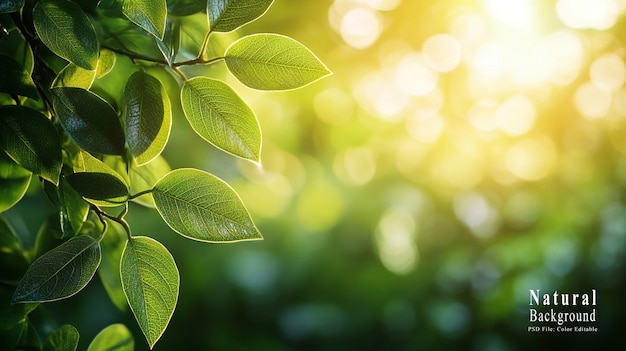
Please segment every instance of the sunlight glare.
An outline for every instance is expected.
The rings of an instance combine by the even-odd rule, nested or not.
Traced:
[[[358,7],[350,10],[344,15],[341,21],[340,33],[344,41],[350,46],[356,49],[364,49],[369,47],[377,41],[382,31],[382,26],[379,18],[374,11],[364,8],[359,8]]]
[[[485,0],[485,5],[487,9],[496,20],[506,25],[519,30],[528,30],[532,28],[532,15],[531,0]]]
[[[578,29],[588,29],[605,30],[611,28],[616,22],[619,16],[619,6],[615,0],[558,0],[556,7],[558,16],[562,23],[571,28]]]

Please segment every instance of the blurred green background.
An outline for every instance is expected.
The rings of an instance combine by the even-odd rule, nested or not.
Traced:
[[[191,132],[182,115],[175,115],[173,134],[164,155],[172,167],[198,167],[222,177],[238,191],[264,236],[265,241],[222,245],[197,243],[172,233],[153,210],[133,205],[127,217],[135,235],[151,235],[169,247],[181,271],[181,293],[176,311],[156,350],[443,350],[612,349],[623,349],[626,329],[625,277],[626,221],[626,89],[624,0],[421,0],[351,0],[299,1],[277,0],[265,16],[223,40],[261,31],[290,35],[312,49],[335,74],[300,90],[277,93],[258,92],[244,87],[218,69],[214,73],[229,80],[257,113],[263,133],[262,167],[235,159],[213,148]],[[597,289],[597,333],[529,333],[529,289],[582,293]],[[46,304],[51,326],[73,322],[81,333],[81,348],[109,323],[123,322],[134,332],[137,351],[148,349],[130,312],[116,310],[97,278],[85,290],[69,300]],[[7,215],[20,233],[35,233],[39,224],[49,213],[41,194],[30,194]]]

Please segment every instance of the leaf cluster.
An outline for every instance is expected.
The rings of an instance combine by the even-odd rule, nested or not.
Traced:
[[[1,349],[30,347],[35,349],[76,350],[80,334],[69,324],[49,334],[42,344],[28,315],[42,303],[68,298],[82,290],[98,272],[113,303],[120,308],[130,307],[151,349],[166,329],[178,300],[180,280],[176,263],[166,247],[149,236],[134,236],[125,218],[131,201],[154,208],[173,231],[193,240],[212,243],[262,239],[261,235],[236,192],[226,182],[205,171],[187,168],[171,170],[161,153],[168,144],[174,111],[171,103],[176,98],[188,123],[201,138],[230,155],[259,163],[262,139],[256,114],[229,84],[213,77],[195,74],[193,67],[224,64],[233,77],[253,90],[287,90],[305,86],[331,73],[307,47],[286,36],[270,33],[253,34],[233,41],[218,56],[209,56],[213,34],[232,32],[263,15],[274,0],[112,0],[90,1],[54,0],[13,0],[0,2],[0,112],[0,214],[14,206],[37,181],[58,212],[41,226],[34,249],[23,247],[17,234],[0,215],[0,263],[9,268],[0,277],[3,284],[13,288],[8,296],[2,289]],[[131,350],[135,341],[123,324],[106,327],[91,343],[88,350]]]

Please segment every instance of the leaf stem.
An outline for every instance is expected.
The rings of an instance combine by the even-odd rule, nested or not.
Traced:
[[[103,48],[128,57],[134,60],[139,60],[151,62],[160,64],[164,65],[168,65],[167,61],[163,59],[159,59],[148,56],[124,49],[114,47],[107,45],[103,45],[102,48]]]
[[[153,189],[149,189],[140,192],[136,194],[133,194],[129,195],[128,200],[132,200],[139,197],[143,195],[149,194],[153,192]]]
[[[198,58],[190,60],[177,62],[174,62],[172,66],[175,67],[185,66],[199,64],[212,64],[225,59],[225,57],[216,57],[214,58],[208,59]]]
[[[128,205],[126,204],[123,211],[117,216],[111,215],[103,211],[97,206],[92,206],[92,211],[93,209],[100,218],[105,217],[121,225],[124,229],[127,235],[128,240],[132,240],[132,236],[130,227],[126,221],[123,218],[128,211]]]

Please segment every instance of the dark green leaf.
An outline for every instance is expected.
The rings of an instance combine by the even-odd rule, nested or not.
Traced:
[[[179,48],[180,38],[180,22],[170,17],[166,22],[166,28],[163,40],[157,40],[157,44],[161,52],[166,59],[168,64],[172,65],[177,54]]]
[[[125,325],[121,324],[112,324],[99,332],[88,347],[87,351],[134,351],[134,339],[131,333]]]
[[[57,55],[83,68],[90,70],[96,69],[99,49],[99,45],[97,35],[92,24],[87,16],[78,5],[71,1],[67,0],[42,0],[35,5],[33,12],[33,17],[35,28],[40,39],[48,48]]]
[[[12,28],[7,35],[0,38],[0,53],[13,58],[18,61],[29,74],[32,74],[34,66],[34,59],[32,49],[22,34],[17,28]]]
[[[24,6],[25,0],[3,0],[1,1],[0,2],[0,13],[9,13],[18,11]]]
[[[84,172],[106,173],[112,175],[116,177],[125,184],[128,184],[127,180],[123,176],[102,160],[96,158],[87,152],[82,150],[78,150],[72,157],[72,166],[75,173]]]
[[[13,230],[4,219],[0,216],[0,282],[3,282],[13,284],[17,282],[28,268],[29,263],[27,259],[24,255],[25,253],[21,245],[17,236]],[[0,322],[0,330],[5,326]]]
[[[127,240],[126,234],[123,228],[119,224],[112,222],[108,222],[106,233],[101,241],[102,251],[102,261],[98,269],[98,273],[105,289],[109,297],[116,307],[122,311],[126,311],[127,305],[126,298],[121,285],[120,268],[120,262],[125,244]]]
[[[101,258],[100,247],[95,239],[89,236],[76,236],[38,258],[30,267],[18,285],[13,297],[13,303],[54,301],[72,296],[81,290],[91,279],[95,273]]]
[[[108,103],[92,92],[80,88],[65,87],[53,89],[53,104],[59,121],[66,132],[77,144],[88,152],[120,155],[124,153],[124,133],[117,115],[115,111]]]
[[[142,166],[133,166],[129,173],[131,186],[130,187],[131,193],[134,194],[150,189],[152,189],[159,179],[171,171],[171,168],[163,157],[159,156],[151,162]],[[144,206],[155,207],[154,201],[151,193],[148,193],[132,200]]]
[[[207,0],[167,0],[167,10],[169,15],[178,16],[186,16],[194,14],[201,11],[205,9],[207,5]]]
[[[28,170],[57,185],[62,163],[61,144],[56,129],[48,119],[40,113],[25,107],[17,106],[0,106],[0,145],[13,160]]]
[[[96,70],[87,70],[70,62],[69,64],[60,71],[55,79],[52,84],[52,87],[73,87],[85,89],[89,89],[94,81],[96,74]]]
[[[161,179],[154,187],[153,195],[157,210],[165,221],[173,230],[186,237],[196,240],[207,242],[227,242],[262,239],[261,235],[251,219],[247,211],[236,192],[227,184],[218,178],[208,173],[193,169],[179,169],[169,173]]]
[[[145,30],[159,39],[162,40],[164,35],[167,12],[166,0],[153,0],[149,1],[143,0],[122,0],[122,11],[129,20]]]
[[[20,342],[20,340],[24,340],[29,329],[29,325],[27,316],[31,312],[39,305],[37,304],[10,304],[11,295],[8,289],[0,289],[0,349],[5,350],[13,350],[13,347],[19,344],[25,346],[26,342]]]
[[[30,172],[17,164],[2,151],[0,149],[0,213],[6,211],[18,202],[19,202],[26,192],[30,183],[32,177]]]
[[[127,186],[119,178],[107,173],[85,172],[81,172],[65,176],[68,182],[81,196],[87,200],[93,200],[106,201],[118,205],[123,203],[127,200],[129,191]]]
[[[127,142],[130,150],[137,164],[142,165],[148,163],[159,155],[167,144],[172,124],[170,101],[162,85],[158,79],[142,71],[136,71],[128,80],[124,89],[124,116]]]
[[[262,16],[272,4],[273,0],[208,0],[207,7],[209,18],[210,30],[213,32],[230,32]]]
[[[72,186],[67,182],[65,178],[61,178],[58,190],[59,201],[60,205],[61,227],[63,235],[61,239],[66,239],[74,236],[78,234],[80,229],[87,218],[89,208],[89,204],[83,200],[80,194],[74,190]]]
[[[57,247],[63,234],[62,233],[58,214],[55,214],[46,219],[39,228],[35,241],[35,245],[32,256],[32,259],[36,259],[47,252],[52,250]]]
[[[292,38],[276,34],[256,34],[244,37],[233,43],[227,50],[225,54],[225,61],[228,68],[239,81],[252,88],[263,90],[285,90],[299,88],[325,77],[331,73],[321,61],[306,47]]]
[[[122,285],[132,311],[151,348],[152,348],[164,332],[173,314],[178,299],[180,278],[174,259],[166,248],[154,239],[147,237],[136,237],[128,241],[122,255],[121,266]]]
[[[75,327],[71,325],[67,324],[54,331],[47,336],[44,346],[44,351],[75,351],[78,345],[79,339],[79,333]]]
[[[182,107],[185,115],[194,130],[203,138],[215,146],[237,156],[255,161],[259,160],[261,144],[261,132],[258,122],[254,113],[229,85],[220,81],[204,77],[196,77],[185,82],[181,94]]]
[[[25,96],[34,99],[38,99],[38,94],[34,83],[29,73],[14,59],[4,55],[0,55],[0,67],[3,67],[0,71],[0,92],[8,93],[8,94]]]

